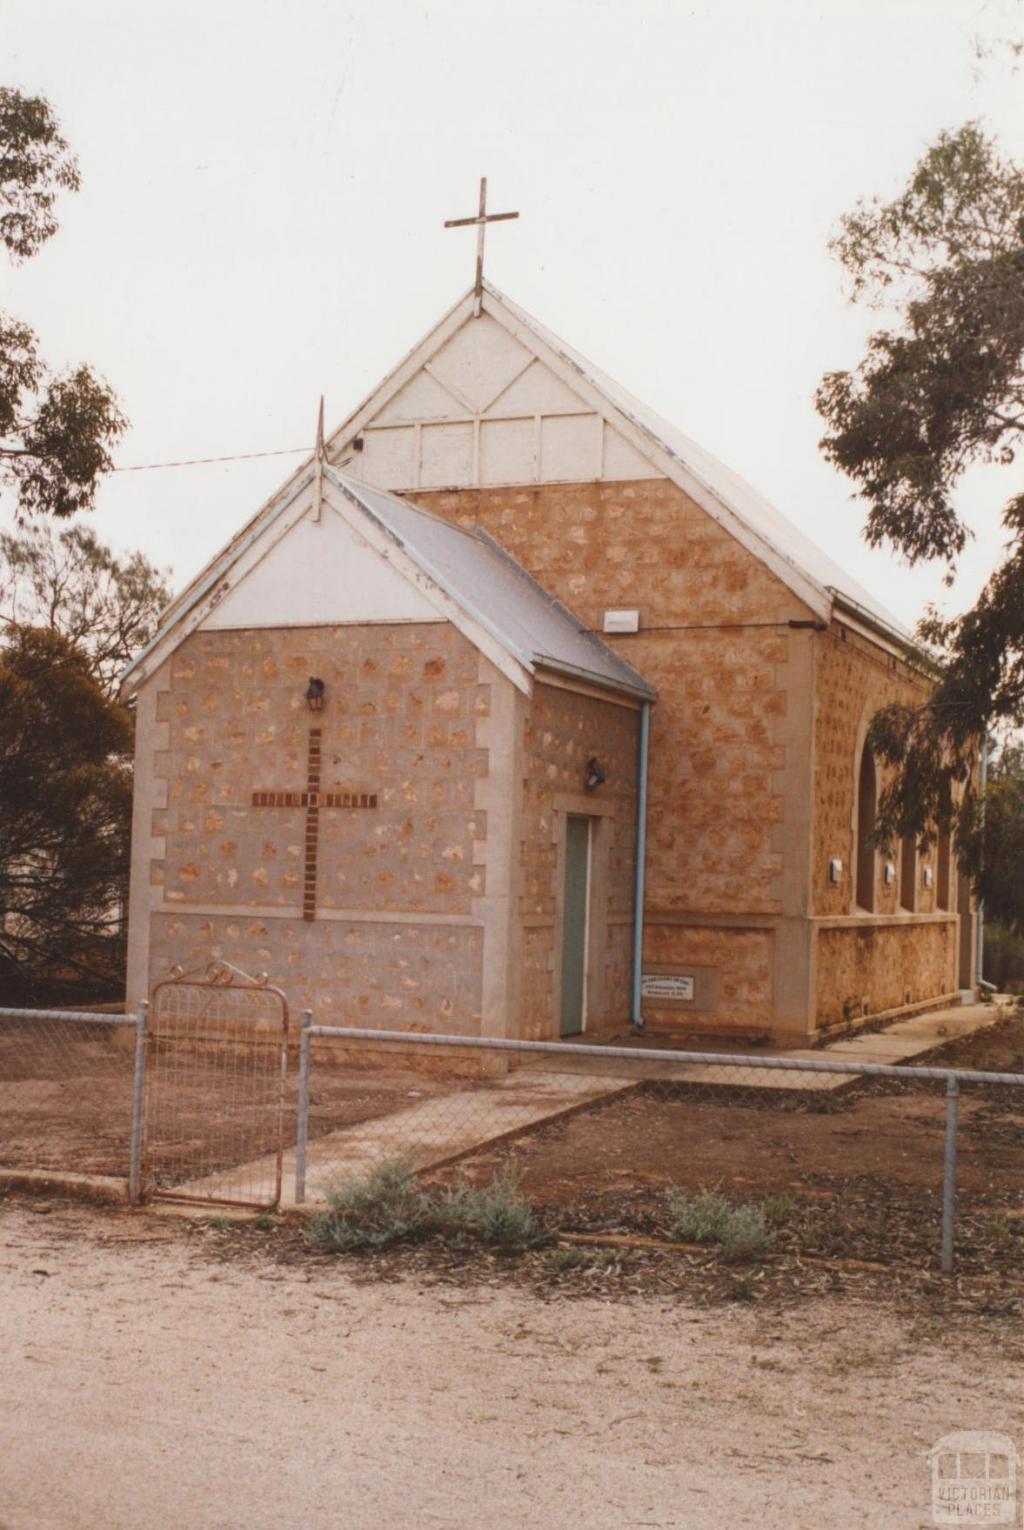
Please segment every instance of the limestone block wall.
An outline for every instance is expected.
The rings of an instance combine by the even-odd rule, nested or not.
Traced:
[[[956,925],[953,919],[913,924],[859,925],[852,927],[819,929],[817,936],[817,1026],[840,1025],[956,991]]]
[[[164,739],[151,767],[166,784],[166,806],[154,812],[154,832],[163,836],[164,855],[151,871],[163,894],[152,915],[149,978],[154,982],[174,964],[200,965],[219,955],[246,969],[264,967],[297,1007],[312,1006],[322,1022],[474,1031],[480,1026],[483,947],[481,908],[487,893],[487,822],[476,805],[478,785],[488,772],[488,753],[476,736],[487,727],[495,685],[509,685],[452,625],[440,622],[194,633],[172,660],[169,685],[156,694],[156,714]],[[316,921],[301,920],[306,814],[302,807],[254,807],[253,790],[302,792],[306,787],[308,730],[313,722],[322,730],[322,791],[375,792],[377,809],[321,809]],[[312,717],[302,698],[310,674],[325,679],[328,700],[323,712]]]
[[[867,638],[834,623],[828,632],[815,635],[814,803],[813,902],[819,924],[816,948],[815,1012],[818,1026],[827,1026],[953,993],[958,988],[957,957],[959,922],[954,910],[939,908],[936,847],[916,857],[914,911],[901,907],[901,847],[875,855],[874,912],[866,915],[856,907],[856,811],[857,779],[865,730],[873,712],[895,700],[918,706],[928,699],[927,682]],[[829,881],[829,860],[834,856],[843,860],[842,878],[837,884]],[[885,882],[886,863],[894,867],[893,881]]]
[[[784,865],[788,853],[794,868],[793,889],[803,885],[807,854],[802,839],[808,803],[803,761],[810,725],[809,632],[789,628],[790,621],[805,622],[811,614],[769,570],[668,479],[617,483],[560,484],[416,494],[416,501],[467,526],[482,525],[584,621],[600,632],[605,609],[626,607],[640,610],[640,634],[606,639],[659,689],[652,722],[647,902],[655,916],[660,909],[775,913],[799,894],[787,892]]]
[[[733,1030],[745,1035],[760,1035],[772,1029],[774,967],[776,934],[772,927],[750,928],[654,924],[645,932],[645,958],[648,963],[689,970],[698,976],[698,999],[693,1008],[652,1011],[662,1028],[669,1030],[723,1032]]]
[[[251,914],[161,912],[153,916],[152,963],[154,982],[178,962],[187,970],[222,959],[246,971],[264,970],[286,994],[293,1012],[312,1007],[316,1023],[478,1034],[483,938],[479,927],[359,920],[272,918]]]
[[[857,779],[865,730],[873,712],[895,701],[918,706],[928,699],[928,686],[902,663],[865,638],[835,622],[827,633],[818,634],[815,646],[815,704],[814,725],[815,789],[813,884],[814,913],[830,916],[852,912],[855,884],[855,825]],[[880,913],[896,913],[899,906],[899,880],[886,886],[883,876],[884,857],[876,857],[875,909]],[[925,888],[919,873],[917,893],[920,912],[934,911],[934,890]],[[835,885],[829,881],[829,858],[838,856],[843,862],[842,880]]]
[[[782,1021],[789,1030],[805,1029],[813,1006],[808,895],[811,848],[812,614],[773,573],[670,481],[660,478],[619,483],[553,484],[415,495],[418,502],[467,526],[481,524],[587,623],[600,632],[606,608],[639,609],[640,633],[606,639],[659,690],[651,724],[645,959],[686,970],[699,960],[709,978],[700,989],[713,1008],[696,1007],[691,1015],[644,1006],[651,1024],[678,1026],[683,1018],[704,1029],[763,1033]],[[750,915],[764,925],[789,920],[778,962],[773,928],[735,928]],[[526,930],[526,945],[543,948],[544,934]],[[536,951],[537,971],[546,957]]]
[[[587,1032],[620,1029],[630,1021],[639,731],[639,710],[537,682],[526,717],[523,763],[519,914],[522,929],[521,1008],[523,1035],[532,1039],[555,1039],[559,1033],[561,891],[565,873],[563,854],[567,814],[591,816],[591,906],[588,975]],[[583,789],[586,761],[596,755],[607,778],[592,795]]]

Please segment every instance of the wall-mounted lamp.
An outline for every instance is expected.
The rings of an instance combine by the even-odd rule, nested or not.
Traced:
[[[584,783],[586,792],[592,792],[605,782],[605,772],[595,755],[587,759]]]
[[[325,698],[325,684],[321,678],[310,677],[309,684],[305,694],[305,699],[310,712],[319,712],[323,710]]]

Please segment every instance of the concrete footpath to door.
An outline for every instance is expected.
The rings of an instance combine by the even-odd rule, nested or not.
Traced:
[[[525,1065],[496,1080],[428,1099],[408,1108],[346,1127],[309,1141],[307,1153],[307,1206],[323,1205],[332,1186],[366,1175],[386,1161],[401,1156],[418,1172],[443,1167],[504,1139],[600,1103],[652,1079],[740,1089],[830,1092],[856,1084],[856,1077],[745,1067],[741,1061],[710,1064],[673,1064],[646,1057],[644,1044],[636,1046],[636,1063],[586,1054],[561,1056],[555,1069],[550,1055],[524,1056]],[[826,1048],[794,1050],[779,1054],[788,1061],[834,1061],[892,1064],[911,1062],[960,1037],[987,1027],[1007,1012],[1005,1007],[990,1004],[954,1007],[914,1016],[874,1033],[864,1033]],[[228,1198],[244,1186],[269,1181],[275,1160],[267,1159],[226,1170],[181,1188],[188,1195],[212,1194]],[[285,1154],[282,1209],[294,1209],[294,1149]]]

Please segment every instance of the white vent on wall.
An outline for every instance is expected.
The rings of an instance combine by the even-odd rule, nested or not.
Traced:
[[[639,610],[623,610],[605,610],[603,620],[603,630],[607,633],[636,633],[639,629]]]

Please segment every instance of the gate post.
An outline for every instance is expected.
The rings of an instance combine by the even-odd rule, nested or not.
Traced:
[[[144,1088],[149,1000],[140,1001],[136,1025],[128,1189],[129,1202],[135,1206],[142,1200],[142,1157],[144,1102]]]
[[[947,1103],[944,1152],[941,1247],[941,1268],[944,1274],[952,1273],[954,1266],[954,1236],[955,1222],[959,1078],[954,1074],[947,1079]]]
[[[305,1200],[306,1159],[308,1134],[310,1066],[310,1028],[313,1017],[312,1009],[306,1009],[301,1012],[300,1029],[297,1125],[295,1165],[295,1204],[303,1204]]]

